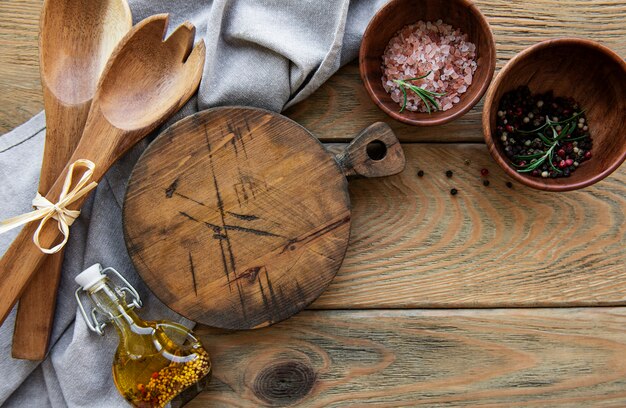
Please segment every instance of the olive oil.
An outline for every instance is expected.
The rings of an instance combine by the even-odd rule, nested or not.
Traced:
[[[133,310],[139,303],[138,295],[122,277],[113,270],[129,287],[122,288],[115,286],[107,276],[102,274],[98,264],[77,276],[76,280],[88,294],[95,307],[97,313],[106,317],[109,322],[113,323],[120,338],[120,343],[115,354],[112,366],[113,378],[116,386],[124,398],[136,407],[162,407],[170,402],[182,399],[189,390],[199,392],[210,377],[211,365],[209,357],[200,342],[186,327],[172,322],[160,321],[143,321]],[[91,329],[101,333],[104,326],[96,320],[96,314],[92,313],[93,321],[88,318],[80,303],[82,313]],[[126,301],[127,292],[136,298],[129,306]],[[77,298],[80,302],[78,289]]]

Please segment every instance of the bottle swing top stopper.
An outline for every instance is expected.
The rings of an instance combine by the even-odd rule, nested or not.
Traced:
[[[102,273],[102,268],[100,264],[96,263],[85,270],[79,274],[75,278],[75,282],[81,286],[84,291],[88,291],[88,290],[107,276]]]
[[[103,269],[99,263],[96,263],[79,274],[75,277],[75,281],[80,287],[76,289],[75,294],[79,309],[90,330],[102,335],[104,334],[103,330],[106,324],[99,322],[96,316],[97,309],[93,308],[89,317],[81,301],[80,296],[80,291],[88,291],[103,280],[107,278],[106,272],[110,272],[117,276],[126,286],[118,286],[113,284],[112,288],[121,296],[125,293],[131,296],[131,301],[125,306],[129,308],[141,308],[142,303],[138,293],[134,287],[118,272],[113,268],[110,267]],[[120,298],[126,300],[125,296]]]

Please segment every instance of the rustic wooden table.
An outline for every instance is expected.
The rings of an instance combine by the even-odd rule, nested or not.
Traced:
[[[343,142],[377,119],[390,123],[403,142],[408,161],[406,170],[398,176],[377,180],[357,180],[349,185],[354,212],[352,236],[344,265],[326,292],[306,311],[273,327],[251,332],[223,332],[200,326],[199,331],[213,358],[214,374],[209,390],[195,399],[189,407],[214,406],[304,405],[309,406],[345,405],[510,406],[626,406],[626,306],[626,165],[592,188],[562,194],[537,192],[518,184],[506,187],[507,177],[489,157],[480,130],[480,105],[454,123],[434,128],[412,128],[390,120],[372,104],[361,85],[356,64],[347,65],[309,99],[286,113],[327,142]],[[489,19],[498,44],[498,69],[518,51],[539,41],[560,36],[581,36],[597,40],[626,57],[626,3],[622,0],[536,0],[532,1],[480,0],[476,2]],[[42,109],[37,60],[37,37],[40,0],[3,0],[0,4],[0,132],[6,132]],[[490,187],[482,186],[480,168],[489,169]],[[450,180],[443,175],[446,169],[455,172]],[[460,192],[453,198],[448,191],[454,187]],[[416,176],[418,169],[425,170],[423,179]]]

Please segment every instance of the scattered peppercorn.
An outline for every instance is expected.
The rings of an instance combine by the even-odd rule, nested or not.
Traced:
[[[483,180],[483,185],[485,186],[489,186],[490,183],[489,180],[485,180],[487,179]]]
[[[489,175],[489,173],[488,169],[484,168],[480,170],[480,172],[483,177],[485,177]]]
[[[422,177],[424,176],[424,172],[423,170],[419,170],[417,173],[418,177]]]
[[[446,173],[445,173],[448,178],[451,178],[453,176],[453,172],[451,170],[447,170]]]
[[[458,193],[457,189],[453,188],[450,190],[450,194],[454,196],[455,195]]]
[[[465,165],[468,166],[472,163],[470,161],[469,159],[465,159],[464,162]]]
[[[506,182],[506,186],[509,188],[512,188],[513,186],[514,185],[510,182]]]

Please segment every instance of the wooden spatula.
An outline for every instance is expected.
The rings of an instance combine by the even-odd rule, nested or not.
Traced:
[[[132,27],[132,16],[126,0],[45,0],[41,16],[39,44],[41,77],[46,115],[46,139],[39,186],[39,191],[44,192],[48,191],[65,166],[81,137],[100,75],[112,51],[119,41]],[[14,358],[37,360],[43,359],[47,350],[56,304],[56,294],[60,280],[63,255],[62,251],[47,257],[20,298],[13,337],[12,354]]]
[[[140,22],[120,41],[104,70],[96,91],[83,135],[69,162],[46,196],[52,202],[57,202],[71,163],[81,159],[91,160],[95,165],[92,180],[99,181],[110,166],[130,148],[184,104],[196,90],[201,78],[205,55],[205,48],[203,40],[193,47],[195,27],[187,22],[177,28],[167,39],[163,40],[168,21],[167,15],[155,15]],[[25,226],[0,261],[0,321],[3,322],[37,268],[46,257],[31,241],[38,226],[36,222]],[[40,243],[45,247],[50,247],[61,234],[56,225],[49,222],[40,234]],[[72,209],[81,207],[84,197],[72,205]]]

